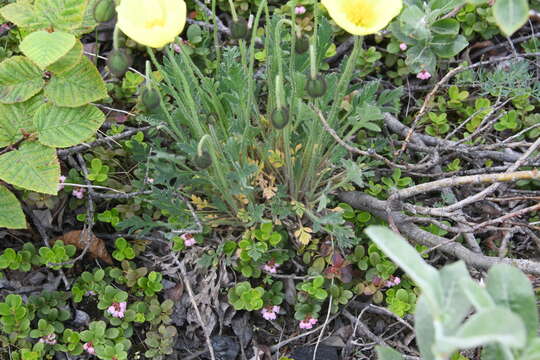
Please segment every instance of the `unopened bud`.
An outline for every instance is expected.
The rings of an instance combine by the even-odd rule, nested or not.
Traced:
[[[113,0],[99,0],[94,7],[93,14],[95,21],[99,23],[106,22],[112,19],[115,13],[115,5]]]
[[[159,107],[160,103],[160,99],[161,97],[159,91],[153,88],[149,89],[145,87],[141,94],[141,101],[145,108],[150,111],[154,110]]]
[[[326,92],[327,88],[327,84],[324,76],[320,74],[318,74],[314,79],[310,77],[309,76],[306,85],[305,90],[310,96],[315,98],[323,96]]]
[[[295,52],[298,54],[304,54],[309,48],[310,43],[309,42],[309,38],[305,35],[301,35],[300,37],[296,36],[295,48]]]
[[[288,124],[290,119],[289,114],[288,108],[284,107],[280,108],[275,108],[271,115],[271,122],[273,126],[277,129],[283,129]]]
[[[117,77],[121,78],[132,64],[132,60],[131,58],[124,49],[117,49],[112,51],[111,52],[107,60],[107,65],[110,71]]]
[[[212,160],[211,156],[207,151],[203,151],[201,155],[196,155],[193,160],[194,165],[198,168],[202,170],[207,169],[212,164]]]
[[[237,40],[246,38],[248,34],[248,26],[247,22],[244,18],[240,17],[235,21],[233,21],[230,27],[231,35],[232,38]]]

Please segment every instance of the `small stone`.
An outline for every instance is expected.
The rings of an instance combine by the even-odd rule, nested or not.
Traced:
[[[214,350],[215,355],[218,360],[234,360],[237,358],[240,348],[238,344],[232,337],[228,336],[215,336],[211,338],[211,342]]]
[[[315,360],[338,360],[339,358],[338,353],[336,348],[320,344],[322,345],[318,346],[316,355]],[[290,355],[292,359],[297,360],[313,360],[313,354],[316,346],[306,346],[304,347],[300,347],[295,349],[291,355]]]

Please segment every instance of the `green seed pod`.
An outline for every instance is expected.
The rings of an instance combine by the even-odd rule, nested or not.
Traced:
[[[107,60],[107,65],[110,71],[117,77],[121,78],[132,64],[132,60],[131,58],[124,49],[117,49],[112,51],[111,52]]]
[[[238,21],[233,21],[230,27],[231,35],[232,38],[236,40],[243,39],[247,38],[248,32],[248,26],[247,22],[244,18],[240,17],[236,20]]]
[[[295,48],[295,52],[298,54],[304,54],[309,48],[309,43],[310,45],[309,38],[305,35],[301,35],[300,37],[296,36]]]
[[[201,170],[207,169],[212,164],[212,160],[211,156],[207,151],[203,151],[201,157],[197,154],[193,160],[194,165]]]
[[[99,0],[95,5],[93,10],[93,14],[95,21],[99,23],[106,22],[112,19],[115,14],[115,6],[113,0]]]
[[[145,87],[141,94],[141,101],[145,108],[150,111],[154,110],[158,108],[160,104],[160,96],[161,98],[159,91],[153,88],[149,89]]]
[[[272,125],[277,129],[282,129],[288,124],[290,119],[289,114],[288,108],[286,107],[282,107],[284,108],[276,108],[272,113],[270,118],[271,120]]]
[[[320,74],[314,79],[313,79],[309,76],[305,87],[306,92],[312,97],[314,98],[323,96],[326,92],[327,88],[327,84],[324,76]]]

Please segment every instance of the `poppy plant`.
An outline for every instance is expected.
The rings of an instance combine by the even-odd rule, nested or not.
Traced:
[[[325,6],[333,20],[342,28],[346,31],[354,35],[366,35],[375,33],[386,27],[391,20],[399,14],[402,8],[402,0],[322,0],[322,4]]]
[[[183,30],[186,20],[186,5],[184,0],[122,0],[120,4],[116,9],[118,16],[118,20],[117,24],[122,32],[140,44],[155,48],[159,48],[173,41]]]

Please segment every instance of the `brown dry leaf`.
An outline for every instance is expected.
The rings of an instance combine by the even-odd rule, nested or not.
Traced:
[[[88,249],[88,253],[94,257],[102,260],[108,264],[112,265],[113,261],[106,249],[104,241],[93,234],[91,234],[90,245]],[[57,240],[62,240],[66,244],[70,244],[75,246],[82,251],[85,247],[84,239],[84,235],[81,230],[75,230],[67,233],[57,238]]]

